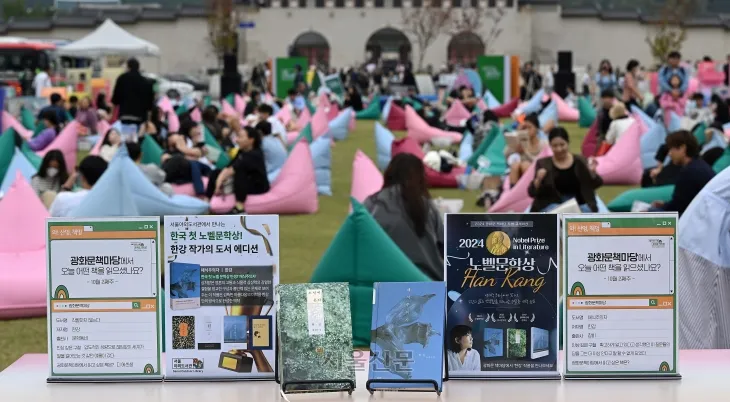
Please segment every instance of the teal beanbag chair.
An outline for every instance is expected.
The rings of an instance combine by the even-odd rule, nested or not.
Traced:
[[[203,129],[205,140],[206,147],[217,149],[219,153],[218,159],[216,161],[216,169],[222,169],[227,167],[231,161],[228,155],[221,146],[213,135],[205,125],[203,125]]]
[[[371,101],[369,105],[364,109],[356,113],[356,120],[377,120],[381,118],[381,113],[380,102],[376,99]]]
[[[26,129],[31,130],[35,130],[36,124],[35,118],[32,113],[28,108],[24,107],[21,109],[21,113],[20,115],[21,119],[21,123]]]
[[[500,176],[504,175],[508,168],[507,161],[504,152],[506,145],[506,140],[500,129],[491,142],[482,157],[487,159],[488,163],[484,165],[478,161],[479,166],[478,171],[483,174],[491,176]]]
[[[307,123],[307,124],[299,133],[294,142],[288,144],[288,152],[290,152],[294,149],[295,145],[302,141],[302,140],[306,140],[309,145],[313,142],[313,135],[311,127],[311,123]]]
[[[663,186],[632,189],[619,195],[610,202],[607,206],[610,211],[617,212],[630,212],[634,201],[640,201],[650,203],[653,201],[670,201],[673,194],[674,185],[667,185]]]
[[[716,161],[713,165],[713,170],[717,173],[721,172],[723,170],[729,166],[730,166],[730,147],[727,147],[721,157],[718,159]]]
[[[429,277],[419,270],[391,239],[370,214],[365,207],[354,199],[351,199],[353,210],[340,228],[312,274],[310,282],[315,283],[340,282],[349,282],[353,332],[353,346],[362,347],[370,345],[371,335],[373,284],[377,282],[413,282],[430,281]]]
[[[165,151],[162,148],[155,140],[148,136],[143,136],[140,146],[142,155],[141,163],[146,164],[154,164],[161,167],[161,158]]]
[[[705,123],[699,123],[693,132],[693,135],[696,139],[699,145],[702,146],[704,145],[706,141],[705,134],[707,127]]]
[[[587,128],[591,126],[596,118],[596,111],[592,106],[590,101],[588,97],[581,96],[578,100],[577,106],[579,113],[579,126],[583,128]]]

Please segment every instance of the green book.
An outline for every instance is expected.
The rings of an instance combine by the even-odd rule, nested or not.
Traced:
[[[343,383],[295,384],[299,381],[351,380],[354,384],[355,376],[352,355],[353,353],[349,288],[347,283],[311,283],[277,285],[278,324],[277,328],[279,339],[279,376],[284,392],[321,392],[346,390],[349,386]]]

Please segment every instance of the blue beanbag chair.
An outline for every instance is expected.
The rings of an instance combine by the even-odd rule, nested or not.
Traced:
[[[635,105],[631,105],[631,112],[639,116],[648,129],[652,129],[655,125],[657,125],[656,121],[651,118],[650,116],[645,113],[643,109],[640,108]]]
[[[706,143],[702,146],[701,153],[704,153],[709,150],[713,148],[721,148],[726,149],[727,145],[724,140],[724,136],[720,131],[716,129],[712,129],[713,133],[713,136],[710,141]],[[16,153],[18,152],[16,149]]]
[[[670,133],[681,129],[681,120],[679,116],[675,113],[671,111],[670,112],[670,117],[669,124],[667,128]]]
[[[495,98],[491,91],[487,89],[484,94],[483,99],[489,109],[491,109],[499,107],[500,105],[499,101]]]
[[[540,89],[522,108],[522,113],[527,114],[535,113],[539,112],[542,107],[542,99],[545,94],[544,90]]]
[[[640,137],[641,159],[642,165],[644,169],[649,169],[655,167],[657,164],[655,157],[657,151],[662,144],[664,144],[667,134],[666,130],[663,125],[657,124],[649,119],[651,121],[651,125],[647,124],[649,130]],[[642,118],[642,120],[647,121]]]
[[[482,81],[477,71],[473,69],[465,69],[463,70],[472,86],[472,89],[476,97],[479,94],[483,93]]]
[[[29,183],[31,182],[32,178],[37,172],[37,170],[23,154],[18,148],[15,148],[13,156],[0,186],[0,194],[5,194],[14,182],[17,176],[17,172],[20,172],[24,179]]]
[[[310,149],[314,166],[317,188],[319,194],[332,196],[331,183],[331,139],[326,136],[323,136],[313,141],[310,145]]]
[[[388,96],[382,108],[381,113],[381,118],[383,121],[387,121],[390,111],[393,100],[393,96]]]
[[[474,151],[473,146],[474,139],[470,132],[466,132],[464,136],[460,145],[459,152],[458,156],[460,160],[465,162],[469,160]]]
[[[375,122],[375,138],[377,157],[377,165],[381,170],[385,170],[389,163],[391,158],[391,147],[395,137],[390,131],[378,122]]]
[[[149,180],[129,157],[125,146],[122,146],[117,153],[105,172],[76,209],[70,213],[72,217],[138,216],[191,215],[205,214],[210,209],[208,204],[196,198],[183,195],[177,195],[169,197],[163,193],[153,184]]]
[[[352,108],[348,107],[342,111],[333,119],[329,123],[328,136],[331,136],[334,140],[339,141],[344,140],[347,136],[349,132],[349,125],[352,118],[352,114],[354,113]]]
[[[264,155],[268,179],[270,183],[273,183],[286,160],[288,155],[287,149],[279,138],[271,135],[263,137],[262,148]]]
[[[556,102],[551,101],[540,114],[538,117],[538,120],[542,129],[548,121],[553,120],[556,125],[558,121],[558,111]]]

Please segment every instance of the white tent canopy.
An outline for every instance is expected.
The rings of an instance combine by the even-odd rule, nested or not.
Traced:
[[[126,56],[159,56],[159,47],[156,45],[133,35],[120,27],[110,19],[106,19],[96,30],[82,38],[58,49],[59,55],[64,55],[82,57],[95,57],[119,55]]]

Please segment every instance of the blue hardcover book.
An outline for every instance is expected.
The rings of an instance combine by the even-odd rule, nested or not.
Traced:
[[[500,328],[484,328],[484,351],[483,355],[485,358],[498,357],[503,357],[504,353],[504,330]]]
[[[175,262],[170,262],[170,304],[172,310],[180,310],[200,308],[201,286],[201,272],[200,265],[194,264]]]
[[[418,381],[418,380],[435,381],[441,392],[444,372],[445,282],[408,282],[406,283],[376,283],[374,287],[372,327],[371,357],[369,367],[369,378],[373,389],[395,389],[399,390],[414,389],[425,390],[434,386],[428,383],[377,383],[379,379]]]

